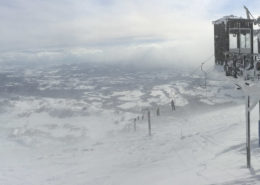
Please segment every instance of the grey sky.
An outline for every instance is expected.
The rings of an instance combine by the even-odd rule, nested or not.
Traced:
[[[235,0],[159,0],[66,0],[0,0],[0,19],[1,23],[0,32],[0,61],[64,61],[83,61],[112,62],[132,62],[157,63],[175,63],[179,62],[196,63],[202,60],[213,53],[213,28],[211,21],[224,15],[235,14],[240,16],[244,16],[243,4],[248,5],[253,14],[260,10],[255,9],[258,1]]]

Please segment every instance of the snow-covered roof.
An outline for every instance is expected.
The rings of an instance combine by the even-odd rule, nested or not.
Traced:
[[[225,16],[217,20],[212,22],[214,24],[220,24],[225,23],[225,25],[227,21],[231,19],[243,19],[245,18],[235,16],[233,15],[228,15],[230,16]]]

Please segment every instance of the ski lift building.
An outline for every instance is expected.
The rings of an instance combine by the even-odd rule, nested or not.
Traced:
[[[213,22],[214,26],[214,35],[215,63],[218,64],[223,65],[228,55],[234,55],[245,55],[249,55],[253,56],[254,50],[253,39],[253,35],[254,31],[253,28],[253,24],[254,20],[252,19],[246,19],[242,18],[231,15],[230,16],[226,16]]]

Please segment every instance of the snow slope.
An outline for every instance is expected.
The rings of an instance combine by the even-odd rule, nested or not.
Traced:
[[[156,72],[157,76],[150,72],[131,73],[127,72],[119,74],[120,78],[114,78],[112,74],[99,76],[91,75],[85,78],[83,73],[70,73],[71,69],[77,70],[81,67],[75,66],[59,73],[60,67],[51,70],[49,80],[56,79],[55,85],[47,80],[46,76],[39,78],[38,74],[43,73],[44,69],[33,69],[35,73],[20,74],[26,77],[12,86],[17,91],[7,94],[1,91],[0,111],[0,184],[7,185],[131,185],[142,185],[146,184],[155,185],[187,185],[198,184],[202,185],[221,184],[260,184],[260,165],[257,131],[258,110],[255,109],[252,115],[252,170],[246,169],[245,143],[245,110],[242,93],[236,90],[232,84],[215,72],[209,77],[207,90],[200,85],[203,80],[200,76],[177,75],[175,74],[161,75]],[[133,118],[141,116],[143,108],[149,108],[152,112],[152,136],[148,137],[147,118],[137,121],[137,131],[133,127]],[[19,75],[10,71],[15,69],[6,69],[2,73],[8,81],[12,81],[14,74]],[[177,110],[172,112],[168,103],[173,97],[175,101]],[[31,91],[26,93],[20,86],[25,85],[32,87],[33,83],[35,94]],[[156,107],[160,107],[161,113],[160,118],[155,116]],[[141,78],[146,79],[145,83],[135,80]],[[10,91],[10,82],[8,88],[3,84],[6,89]],[[103,83],[107,78],[109,83]],[[43,90],[45,95],[39,94]],[[74,97],[75,92],[79,97]],[[65,93],[60,94],[61,90]]]

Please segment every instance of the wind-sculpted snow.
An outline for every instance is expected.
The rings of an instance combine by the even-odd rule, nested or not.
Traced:
[[[245,167],[244,144],[245,140],[243,94],[230,82],[218,72],[213,70],[208,75],[205,89],[203,75],[198,74],[194,75],[180,70],[166,69],[151,70],[135,69],[129,67],[91,64],[73,64],[56,66],[4,66],[0,71],[0,164],[0,184],[9,185],[31,185],[40,184],[63,185],[85,184],[89,185],[108,184],[114,185],[173,184],[181,184],[185,185],[194,184],[257,184],[259,179],[257,173],[260,169],[258,164],[259,151],[257,147],[257,131],[256,124],[253,125],[253,162],[255,174],[250,174]],[[147,124],[147,109],[151,110],[152,136],[148,137]],[[176,111],[172,111],[170,105],[171,100],[175,101]],[[257,113],[253,113],[253,122],[257,122]],[[156,116],[156,108],[160,108],[160,117]],[[136,121],[136,131],[134,131],[134,117]]]

